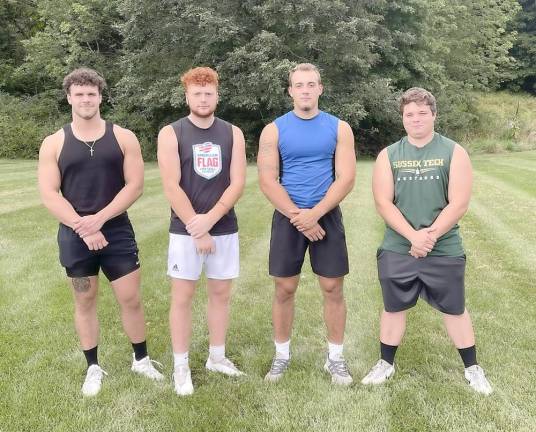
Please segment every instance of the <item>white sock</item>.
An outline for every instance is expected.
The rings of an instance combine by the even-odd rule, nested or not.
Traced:
[[[219,361],[223,360],[225,357],[225,344],[221,345],[215,346],[209,346],[209,355],[212,361],[218,362]]]
[[[290,338],[288,341],[280,343],[274,341],[275,345],[276,354],[276,358],[286,360],[290,359]]]
[[[182,366],[188,366],[189,360],[189,354],[190,353],[187,352],[183,353],[173,353],[174,363],[174,368],[178,368]]]
[[[328,354],[330,359],[333,360],[337,361],[343,359],[343,344],[334,344],[328,341]]]

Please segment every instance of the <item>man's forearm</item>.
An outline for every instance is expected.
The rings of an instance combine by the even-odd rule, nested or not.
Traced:
[[[164,186],[164,191],[170,205],[174,212],[181,221],[186,225],[196,214],[190,201],[185,192],[177,184],[170,185]]]
[[[272,182],[265,182],[261,183],[261,189],[264,194],[276,209],[285,216],[290,219],[293,216],[291,212],[299,209],[293,201],[292,201],[287,192],[281,184],[276,181]]]
[[[142,194],[142,190],[143,186],[131,184],[127,184],[122,188],[111,202],[107,206],[100,210],[97,214],[101,219],[103,223],[125,212]]]
[[[55,192],[43,198],[43,203],[49,211],[58,221],[67,226],[73,229],[75,221],[79,219],[80,217],[69,202],[59,194]]]
[[[351,191],[353,187],[354,183],[354,179],[347,179],[337,178],[331,185],[325,195],[323,199],[317,203],[314,207],[315,212],[319,215],[319,218],[323,216],[338,205]]]
[[[207,213],[214,222],[214,224],[218,221],[233,208],[236,203],[242,195],[244,187],[243,185],[229,185],[223,193],[215,205]]]
[[[431,226],[431,228],[435,228],[435,234],[439,237],[443,235],[449,231],[463,216],[466,212],[468,206],[464,204],[459,204],[449,203],[439,214]]]
[[[377,202],[376,206],[377,210],[380,215],[384,220],[389,227],[405,238],[411,243],[411,237],[416,231],[409,223],[405,218],[397,207],[392,203],[384,203],[378,204]]]

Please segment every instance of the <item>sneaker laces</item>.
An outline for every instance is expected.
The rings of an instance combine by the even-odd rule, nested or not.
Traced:
[[[281,374],[287,369],[290,359],[280,359],[274,358],[269,373],[272,375],[277,375]]]
[[[98,367],[91,367],[91,365],[88,369],[87,374],[85,381],[92,381],[96,379],[100,379],[102,376],[102,374],[108,376],[108,373],[101,368],[100,365],[95,365]]]
[[[376,374],[377,372],[386,370],[389,366],[393,366],[384,360],[379,360],[372,368],[369,374],[369,375]]]
[[[335,374],[337,375],[347,377],[345,376],[350,376],[349,370],[347,364],[345,360],[332,360],[328,358],[328,368],[331,374]]]

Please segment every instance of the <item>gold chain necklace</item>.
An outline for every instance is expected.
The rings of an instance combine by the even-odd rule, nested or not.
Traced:
[[[94,152],[93,148],[97,140],[96,138],[91,144],[82,140],[81,140],[90,150],[90,156],[92,157]]]

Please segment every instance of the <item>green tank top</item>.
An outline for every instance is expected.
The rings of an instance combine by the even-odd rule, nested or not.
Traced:
[[[448,189],[450,165],[455,146],[455,142],[435,132],[433,139],[427,144],[420,148],[410,144],[406,136],[387,148],[388,156],[392,171],[394,183],[394,203],[413,228],[417,230],[431,226],[435,219],[448,203]],[[429,255],[442,256],[462,256],[464,252],[459,234],[459,227],[457,224],[439,238]],[[386,225],[386,229],[383,242],[380,249],[406,254],[410,251],[411,244],[407,239]]]

